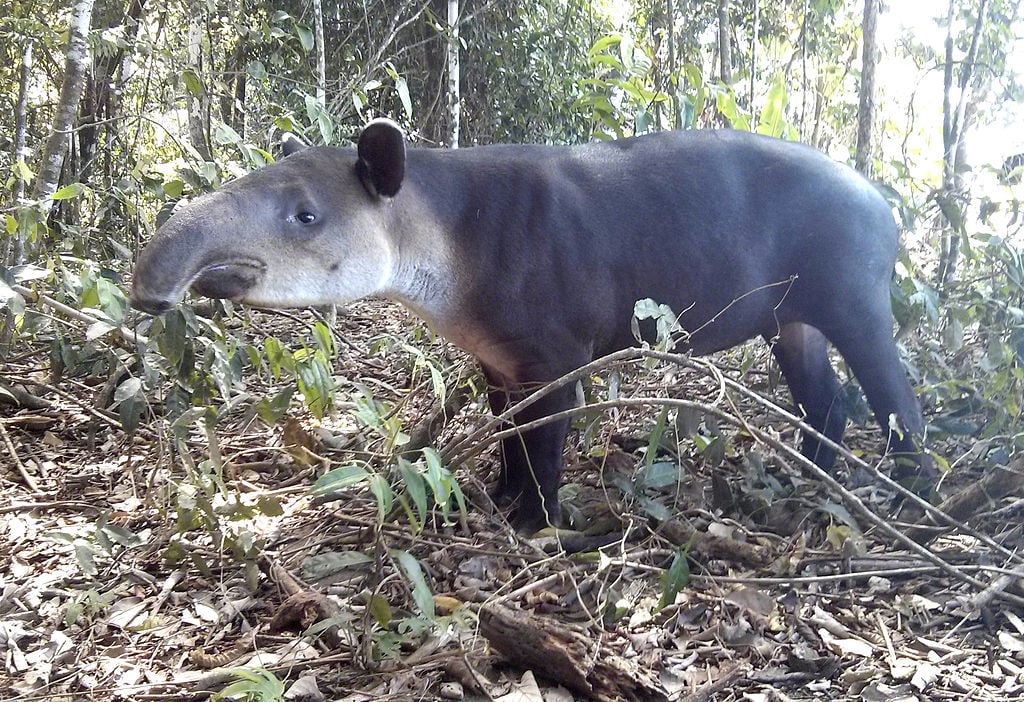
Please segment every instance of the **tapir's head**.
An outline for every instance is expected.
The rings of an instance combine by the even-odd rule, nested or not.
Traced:
[[[388,224],[392,200],[401,187],[405,171],[405,138],[398,127],[385,119],[371,122],[360,135],[357,149],[302,148],[286,144],[287,157],[228,184],[178,210],[159,229],[152,242],[141,252],[134,275],[131,299],[134,307],[158,315],[177,304],[187,289],[209,297],[230,299],[266,307],[288,307],[347,302],[386,289],[393,273],[395,251]]]

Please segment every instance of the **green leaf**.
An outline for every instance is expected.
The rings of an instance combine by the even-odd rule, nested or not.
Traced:
[[[256,60],[249,63],[246,70],[251,77],[257,80],[265,80],[268,76],[268,72],[265,64],[261,61]]]
[[[643,513],[657,521],[666,521],[670,519],[674,516],[674,512],[661,502],[645,496],[638,497],[638,505]]]
[[[87,576],[94,576],[98,571],[95,562],[96,551],[93,545],[81,539],[77,539],[74,543],[74,547],[76,559],[81,570]]]
[[[427,507],[427,494],[426,483],[423,477],[413,464],[403,458],[399,458],[398,465],[399,472],[406,487],[406,491],[411,498],[417,511],[417,517],[421,522],[425,520]]]
[[[620,44],[622,41],[622,35],[613,34],[602,37],[595,42],[591,48],[589,53],[593,56],[600,53],[613,46]]]
[[[361,568],[373,563],[373,559],[365,553],[354,551],[337,552],[330,551],[313,555],[305,559],[301,566],[302,577],[308,581],[319,581],[355,568]]]
[[[130,377],[119,385],[114,394],[114,399],[115,403],[119,403],[131,397],[142,395],[142,383],[140,378],[134,377]]]
[[[768,93],[765,104],[761,111],[757,131],[759,133],[777,137],[783,134],[785,127],[785,109],[788,102],[788,95],[783,77],[781,75],[776,77]]]
[[[348,487],[367,481],[371,474],[362,466],[353,464],[330,470],[318,479],[311,488],[312,494],[316,496],[325,496],[333,494]]]
[[[334,338],[329,328],[325,323],[318,321],[313,328],[314,337],[320,350],[321,350],[325,357],[331,357],[334,352]]]
[[[193,95],[200,96],[205,92],[202,84],[198,75],[193,69],[189,68],[184,70],[181,74],[181,78],[187,91]]]
[[[285,115],[274,119],[274,126],[278,129],[283,132],[298,133],[300,130],[296,123],[291,116]]]
[[[638,490],[651,489],[663,489],[674,485],[678,483],[680,476],[680,467],[675,463],[668,461],[651,462],[652,463],[641,471],[639,478],[637,480]]]
[[[303,395],[307,406],[316,418],[322,418],[333,403],[334,391],[334,382],[326,363],[320,355],[315,353],[301,353],[297,352],[293,355],[296,361],[299,388]]]
[[[394,494],[387,480],[379,474],[374,473],[370,475],[368,483],[371,493],[375,496],[378,507],[378,517],[382,522],[392,508],[394,500]]]
[[[179,199],[182,197],[184,190],[184,182],[179,178],[176,178],[166,181],[162,185],[163,193],[168,199],[173,200]]]
[[[96,321],[86,329],[86,339],[90,341],[101,337],[113,330],[118,326],[105,321]]]
[[[309,52],[314,48],[315,43],[313,31],[309,26],[300,24],[296,26],[296,33],[300,41],[300,43],[304,51]]]
[[[294,369],[294,360],[290,351],[275,337],[266,337],[263,344],[266,360],[272,376],[276,379],[280,379],[282,368]]]
[[[317,124],[324,144],[330,144],[333,139],[334,124],[332,120],[326,112],[321,111],[316,118]]]
[[[286,413],[290,406],[291,399],[296,389],[292,386],[287,386],[270,398],[264,398],[257,402],[256,407],[257,412],[262,420],[269,425],[273,425]]]
[[[119,545],[128,548],[140,546],[145,542],[140,536],[129,530],[118,525],[108,523],[104,525],[102,530],[110,540]]]
[[[660,599],[658,608],[662,609],[675,601],[677,594],[688,585],[690,574],[686,551],[680,549],[676,554],[670,567],[662,577],[662,595]]]
[[[427,583],[421,567],[416,558],[406,551],[402,550],[392,550],[391,555],[399,565],[412,585],[413,589],[413,598],[422,614],[431,619],[434,615],[434,606],[433,595]]]
[[[26,164],[23,160],[20,160],[15,163],[14,169],[18,177],[27,184],[31,184],[31,183],[35,176],[35,174]],[[9,229],[9,233],[11,233]]]
[[[51,198],[54,200],[65,200],[72,199],[79,196],[87,190],[86,186],[81,183],[72,183],[56,191]]]
[[[371,595],[367,604],[370,613],[374,618],[378,625],[385,629],[388,629],[392,620],[392,608],[386,598],[377,593]]]
[[[212,702],[233,702],[239,699],[255,702],[280,702],[284,700],[285,688],[284,683],[269,671],[262,668],[233,668],[227,672],[239,679],[211,696]]]
[[[666,425],[669,407],[663,406],[660,412],[654,428],[649,437],[646,449],[645,462],[646,469],[650,469],[653,464],[659,449]]]
[[[412,103],[407,82],[403,77],[400,76],[395,79],[395,86],[407,118],[411,120],[412,118]]]
[[[219,145],[238,145],[242,143],[242,137],[232,128],[228,125],[223,123],[218,123],[215,128],[214,139]]]

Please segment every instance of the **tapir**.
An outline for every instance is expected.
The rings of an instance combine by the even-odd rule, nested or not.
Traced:
[[[365,126],[355,148],[305,147],[193,201],[172,215],[138,257],[130,298],[136,308],[157,315],[177,304],[186,291],[268,307],[343,304],[374,294],[402,302],[442,335],[476,357],[489,384],[490,409],[498,414],[538,387],[606,353],[636,344],[631,323],[636,301],[647,297],[674,309],[692,354],[714,353],[758,336],[768,340],[797,407],[811,426],[838,443],[846,428],[839,384],[827,353],[831,341],[857,378],[902,470],[931,479],[935,470],[923,446],[924,422],[893,338],[890,282],[899,243],[890,205],[864,177],[808,146],[734,130],[697,130],[660,133],[578,146],[496,145],[450,150],[408,147],[400,127],[382,118]],[[503,442],[498,496],[519,501],[515,522],[523,530],[559,522],[558,490],[568,419],[525,431]],[[574,406],[574,387],[551,393],[515,416],[518,425]],[[835,451],[807,435],[800,450],[824,469],[832,465]]]

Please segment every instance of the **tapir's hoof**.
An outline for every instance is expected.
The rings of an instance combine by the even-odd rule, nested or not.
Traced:
[[[934,495],[934,489],[938,481],[938,473],[931,458],[924,453],[915,460],[905,455],[901,456],[894,456],[895,463],[891,473],[892,479],[908,490],[925,500],[930,501]]]
[[[518,502],[521,494],[519,490],[512,489],[511,487],[503,483],[499,483],[489,494],[491,499],[495,505],[501,508],[507,508],[512,506]]]
[[[534,507],[520,506],[511,522],[514,529],[520,535],[529,536],[547,527],[561,527],[560,509],[556,503],[554,508],[543,509],[538,506]]]

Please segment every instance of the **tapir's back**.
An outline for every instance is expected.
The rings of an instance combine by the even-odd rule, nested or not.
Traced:
[[[896,229],[887,203],[863,177],[810,147],[742,132],[724,130],[665,133],[575,147],[479,147],[456,152],[410,151],[409,176],[443,212],[460,255],[474,262],[470,298],[489,300],[488,309],[514,309],[525,318],[585,319],[599,349],[610,349],[629,342],[629,322],[635,300],[648,297],[671,306],[694,335],[694,348],[700,352],[728,347],[791,320],[817,323],[817,317],[833,315],[822,300],[854,297],[885,284],[891,273],[897,248]],[[447,174],[445,179],[417,178],[416,171]]]

